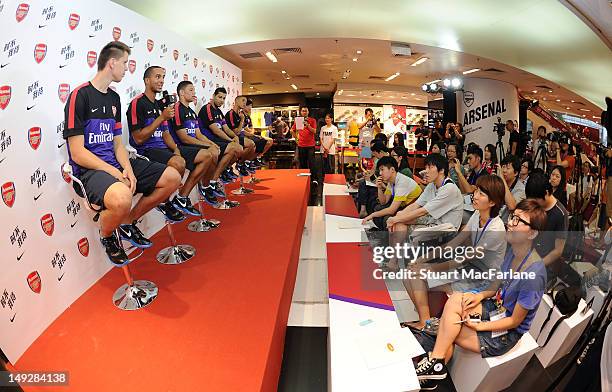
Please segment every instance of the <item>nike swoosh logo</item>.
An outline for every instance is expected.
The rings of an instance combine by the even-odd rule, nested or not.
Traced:
[[[58,149],[64,146],[65,145],[65,141],[64,143],[58,145],[57,147]]]
[[[89,38],[92,38],[96,36],[95,34],[93,35],[91,35],[90,33]]]
[[[34,197],[34,201],[36,201],[41,197],[42,193],[40,194],[39,195]]]
[[[160,55],[160,58],[163,58],[164,56],[165,55]]]
[[[72,229],[78,222],[78,220],[76,221],[72,224],[70,226]]]
[[[60,65],[59,67],[60,69],[65,67],[69,64],[63,64],[65,65]]]
[[[14,322],[16,316],[16,312],[14,315],[10,320],[11,323]]]
[[[3,68],[7,66],[8,65],[10,64],[8,63],[6,64],[4,64],[0,65],[0,68]]]
[[[58,281],[61,281],[64,275],[64,272],[59,278],[58,276]]]
[[[28,105],[27,110],[30,110],[36,106],[37,105],[32,105],[34,106],[29,106]]]
[[[1,159],[0,162],[1,163],[7,158],[5,157]]]
[[[94,108],[96,109],[91,109],[92,114],[93,113],[96,112],[99,108]]]
[[[46,27],[46,25],[40,25],[37,27],[42,28]]]
[[[21,255],[17,257],[17,261],[20,261],[25,252],[24,250]]]
[[[132,235],[131,232],[128,232],[124,230],[121,230],[122,235],[126,237],[131,238]]]

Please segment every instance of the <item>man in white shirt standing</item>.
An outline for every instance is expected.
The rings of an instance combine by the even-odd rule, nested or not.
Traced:
[[[321,127],[319,136],[321,145],[320,146],[320,150],[323,156],[323,166],[324,174],[331,174],[335,173],[336,140],[338,137],[338,128],[332,123],[333,119],[331,113],[327,113],[325,117],[325,126]]]

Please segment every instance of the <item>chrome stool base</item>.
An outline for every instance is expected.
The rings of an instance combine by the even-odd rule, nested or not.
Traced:
[[[216,205],[212,207],[219,210],[225,210],[237,207],[240,205],[238,202],[232,202],[237,204],[238,205],[232,206],[227,203],[228,201],[229,200],[224,200],[226,201],[220,202]]]
[[[174,265],[181,264],[187,261],[193,257],[196,253],[195,247],[188,245],[175,245],[163,249],[157,254],[156,258],[159,263],[168,265]]]
[[[122,310],[136,310],[147,306],[158,296],[158,288],[154,283],[144,280],[133,281],[132,285],[125,284],[116,290],[113,296],[113,302],[116,307]]]
[[[207,232],[218,227],[220,223],[219,221],[215,221],[206,219],[200,219],[190,223],[188,226],[188,230],[192,232]]]

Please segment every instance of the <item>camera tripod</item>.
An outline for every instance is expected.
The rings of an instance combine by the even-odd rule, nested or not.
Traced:
[[[546,173],[547,165],[547,152],[546,139],[538,139],[538,148],[534,156],[533,162],[535,168],[541,167]],[[537,165],[540,163],[541,165],[542,166]],[[540,162],[538,162],[539,158]]]
[[[503,134],[498,133],[498,139],[495,145],[495,149],[497,153],[498,161],[498,162],[502,162],[505,158],[505,152],[502,140],[503,136]]]

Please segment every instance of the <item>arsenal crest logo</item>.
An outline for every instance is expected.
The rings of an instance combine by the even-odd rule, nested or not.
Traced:
[[[184,74],[183,76],[183,80],[186,81],[189,79],[188,76],[188,74]]]
[[[21,3],[18,7],[16,11],[16,18],[17,22],[21,22],[27,15],[29,10],[29,4],[25,3]]]
[[[69,17],[68,24],[70,30],[75,30],[78,25],[80,20],[80,16],[79,15],[75,13],[71,13]]]
[[[14,205],[15,199],[15,192],[16,194],[14,183],[12,182],[8,182],[4,184],[3,184],[1,188],[1,190],[2,198],[5,204],[6,205],[10,208]]]
[[[28,130],[28,140],[31,147],[35,150],[40,146],[41,140],[41,136],[42,132],[40,127],[33,127]]]
[[[84,237],[78,241],[78,248],[80,253],[85,257],[87,257],[89,253],[89,243],[87,238],[85,237]]]
[[[114,27],[112,33],[113,38],[116,42],[117,41],[120,39],[121,35],[121,29],[118,27]]]
[[[212,74],[213,72],[213,65],[210,65],[209,68],[210,73]]]
[[[36,271],[30,273],[27,277],[27,281],[30,288],[34,293],[39,294],[40,294],[41,290],[41,279],[39,273]]]
[[[154,47],[154,41],[150,39],[148,39],[147,42],[147,48],[149,52],[153,52],[152,51]]]
[[[62,165],[60,168],[61,173],[63,178],[66,183],[70,184],[72,180],[68,173],[66,173],[63,169],[64,166]]]
[[[179,55],[179,51],[175,49],[173,51],[173,57],[175,61],[178,59]]]
[[[111,108],[112,108],[113,117],[114,115],[115,117],[117,113],[117,109],[113,104]]]
[[[87,63],[91,69],[96,64],[97,58],[97,53],[94,51],[89,51],[87,54]]]
[[[0,109],[5,110],[8,105],[10,101],[11,97],[11,87],[6,85],[0,87]]]
[[[41,227],[44,233],[48,236],[52,236],[52,235],[54,231],[54,219],[52,215],[53,214],[48,213],[41,217],[40,221],[41,223]]]
[[[225,77],[225,71],[223,70],[221,71],[222,75],[222,79],[226,78]]]
[[[219,73],[219,69],[217,66],[216,71],[217,76]]]
[[[474,93],[471,91],[464,91],[463,95],[463,99],[466,106],[470,108],[474,101]]]
[[[206,88],[206,81],[204,79],[200,82],[202,83],[202,88]]]
[[[134,60],[129,60],[128,65],[129,72],[133,74],[135,72],[136,66],[136,61]]]
[[[68,97],[70,93],[70,85],[67,83],[61,83],[58,88],[58,96],[60,100],[62,103],[66,103]]]
[[[43,61],[46,55],[47,49],[47,45],[42,43],[40,43],[36,45],[34,53],[35,61],[39,64]]]
[[[232,78],[232,82],[236,81],[235,80],[235,78],[233,74],[231,80]]]
[[[198,64],[198,59],[196,58],[194,58],[193,61],[194,68],[197,68]]]

